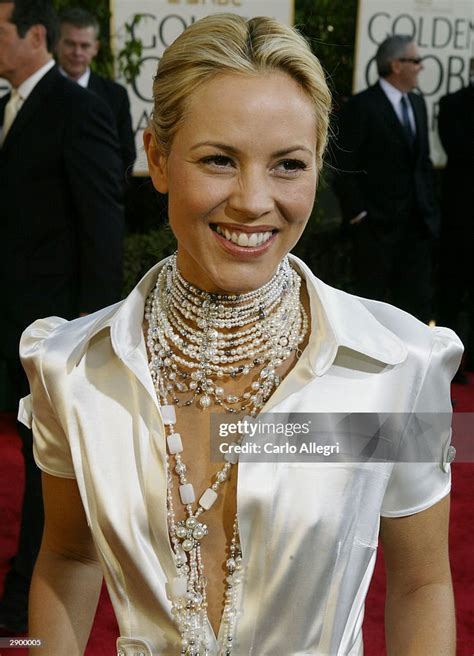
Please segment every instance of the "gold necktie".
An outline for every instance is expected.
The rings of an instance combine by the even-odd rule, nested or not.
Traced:
[[[11,94],[11,96],[5,107],[4,113],[4,117],[2,139],[2,145],[21,107],[23,100],[21,96],[18,91],[14,89]]]

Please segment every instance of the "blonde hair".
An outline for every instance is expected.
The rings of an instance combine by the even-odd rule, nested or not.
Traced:
[[[173,138],[185,118],[188,101],[199,85],[219,74],[235,72],[251,74],[278,71],[286,73],[297,82],[313,102],[316,120],[317,161],[320,168],[327,139],[331,101],[331,97],[320,62],[312,52],[308,43],[296,30],[270,18],[259,17],[248,20],[233,14],[216,14],[201,19],[186,29],[165,51],[159,63],[153,87],[154,107],[151,119],[151,127],[157,142],[164,153],[169,154]]]

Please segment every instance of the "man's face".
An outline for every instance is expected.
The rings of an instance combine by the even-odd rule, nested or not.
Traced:
[[[23,39],[19,37],[16,25],[10,22],[14,7],[14,2],[0,3],[0,76],[13,84],[15,80],[17,73],[24,65],[28,58],[30,51],[30,45],[27,33]]]
[[[398,76],[400,88],[404,91],[410,91],[417,86],[419,72],[421,71],[423,67],[421,62],[416,64],[414,60],[421,58],[415,42],[411,42],[406,48],[402,56],[398,61]]]
[[[60,37],[57,46],[56,52],[59,64],[70,78],[77,80],[85,73],[99,49],[99,43],[96,37],[95,27],[91,26],[82,28],[66,23],[62,23],[60,29]]]

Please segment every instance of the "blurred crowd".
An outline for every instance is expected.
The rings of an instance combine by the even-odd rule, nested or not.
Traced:
[[[459,334],[468,350],[470,333],[474,330],[473,270],[470,259],[473,242],[474,118],[474,72],[467,86],[440,98],[438,124],[439,137],[447,156],[447,164],[442,175],[442,190],[436,188],[428,138],[428,121],[425,100],[415,90],[423,62],[412,36],[391,35],[379,47],[375,56],[379,78],[376,84],[351,97],[340,109],[332,147],[333,188],[339,200],[343,219],[343,230],[351,242],[352,285],[358,295],[392,303],[427,323],[435,318],[437,324],[452,328]],[[468,382],[462,369],[457,375],[457,382]]]

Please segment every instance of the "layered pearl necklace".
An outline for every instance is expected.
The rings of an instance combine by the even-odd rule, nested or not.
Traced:
[[[184,407],[196,403],[203,409],[216,405],[231,413],[246,413],[252,417],[256,416],[280,381],[276,369],[296,351],[305,337],[309,322],[300,301],[301,279],[285,257],[271,281],[257,290],[239,295],[221,295],[204,292],[183,279],[177,267],[177,257],[176,253],[160,272],[156,285],[147,298],[144,316],[148,323],[147,344],[150,357],[149,367],[167,431],[167,498],[168,524],[178,576],[168,582],[168,591],[172,604],[172,613],[181,635],[181,655],[204,656],[208,654],[206,581],[199,542],[207,535],[207,526],[200,521],[201,515],[212,507],[217,498],[219,487],[228,479],[232,465],[238,461],[235,453],[225,454],[225,463],[215,476],[215,480],[202,494],[195,509],[196,498],[193,486],[186,478],[187,468],[182,459],[183,446],[180,434],[175,432],[176,415],[175,406]],[[222,636],[219,652],[220,656],[230,656],[237,612],[237,593],[242,574],[242,557],[238,534],[238,522],[236,516],[226,566],[227,573]],[[248,375],[255,369],[255,378],[241,395],[227,394],[222,386],[226,380]],[[173,469],[179,481],[179,495],[185,510],[185,520],[176,521],[173,499]]]

